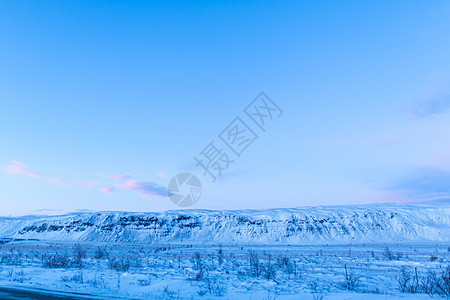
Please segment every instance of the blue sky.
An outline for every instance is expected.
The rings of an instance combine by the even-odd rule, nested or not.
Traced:
[[[1,1],[0,13],[0,214],[56,213],[81,209],[102,210],[155,211],[177,209],[163,193],[171,177],[181,172],[192,172],[198,176],[204,187],[202,198],[192,208],[231,209],[384,202],[411,202],[447,199],[450,192],[450,33],[450,3],[446,1],[214,1],[129,1]],[[214,184],[196,165],[194,159],[237,115],[248,121],[242,111],[263,90],[284,112],[280,118],[275,118],[264,133],[254,128],[259,137]]]

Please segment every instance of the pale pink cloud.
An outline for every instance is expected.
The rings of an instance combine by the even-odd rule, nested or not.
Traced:
[[[67,179],[58,177],[56,178],[47,178],[46,181],[50,183],[52,183],[61,186],[69,187],[73,186],[82,187],[92,187],[98,184],[96,181],[79,182],[75,181],[71,181]]]
[[[160,173],[156,175],[159,177],[164,178],[168,178],[169,177],[168,174],[167,174],[163,172]]]
[[[114,194],[116,188],[131,190],[139,191],[142,195],[150,197],[168,197],[168,192],[166,188],[155,183],[146,181],[134,180],[129,179],[132,173],[116,174],[101,173],[103,174],[96,174],[94,175],[112,180],[123,181],[123,184],[116,184],[115,187],[101,187],[98,191],[108,194]],[[29,177],[41,179],[53,184],[60,186],[69,187],[75,186],[80,187],[87,187],[87,188],[95,186],[99,184],[98,182],[93,180],[87,181],[72,181],[65,178],[48,176],[32,171],[25,163],[17,161],[11,161],[11,164],[5,168],[6,172],[10,174],[21,175]],[[157,176],[164,178],[168,178],[167,173],[159,173]]]
[[[71,182],[72,185],[82,187],[92,187],[98,184],[97,181],[88,181],[86,182]]]
[[[64,178],[55,177],[53,178],[47,178],[45,179],[47,182],[61,186],[69,187],[73,186],[82,187],[92,187],[98,184],[96,181],[88,181],[84,182],[72,181],[69,180]]]
[[[10,166],[9,164],[6,168],[6,172],[9,174],[20,175],[22,175],[33,178],[40,178],[43,176],[42,175],[29,169],[27,165],[25,163],[17,161],[12,160]]]
[[[108,194],[113,194],[115,189],[113,188],[115,187],[103,187],[99,189],[100,191],[100,192]]]
[[[131,173],[127,173],[125,174],[120,174],[111,176],[111,179],[116,180],[123,180],[127,179],[131,177]]]
[[[140,181],[138,180],[128,180],[123,184],[117,184],[116,186],[121,188],[130,190],[134,189],[138,189],[140,185]]]
[[[113,180],[125,180],[130,178],[131,177],[131,173],[117,174],[104,173],[106,172],[102,173],[97,173],[94,175],[101,177]]]
[[[134,190],[139,191],[142,195],[147,196],[153,197],[154,196],[166,197],[168,194],[168,192],[166,188],[152,182],[141,181],[137,180],[128,180],[123,184],[116,184],[116,187],[129,190]]]
[[[61,178],[47,178],[46,181],[53,184],[60,185],[58,186],[70,187],[70,183],[67,179]]]
[[[17,175],[21,175],[38,179],[41,179],[56,185],[68,187],[72,186],[87,187],[91,187],[97,185],[97,181],[87,181],[83,182],[79,181],[71,181],[65,178],[48,176],[38,173],[30,169],[27,164],[23,162],[17,161],[12,160],[10,164],[4,170],[9,174]]]

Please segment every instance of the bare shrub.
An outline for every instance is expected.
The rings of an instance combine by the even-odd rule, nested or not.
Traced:
[[[323,285],[319,285],[317,281],[313,281],[313,282],[308,285],[308,286],[311,291],[313,295],[313,299],[316,300],[320,300],[324,299],[324,294],[327,290]]]
[[[21,265],[22,262],[21,253],[17,252],[15,252],[12,248],[10,253],[6,253],[1,256],[0,263],[6,265],[13,266],[17,266]]]
[[[170,290],[168,286],[166,285],[162,292],[163,296],[162,300],[163,299],[175,299],[175,291]]]
[[[78,283],[84,283],[83,273],[82,275],[82,273],[80,273],[73,275],[73,277],[71,279],[71,281]]]
[[[273,280],[275,279],[277,270],[276,269],[273,263],[272,264],[272,259],[270,255],[269,254],[268,259],[266,265],[264,269],[265,277],[268,280]]]
[[[393,255],[389,248],[387,247],[386,246],[384,253],[383,251],[383,256],[389,260],[393,260]]]
[[[194,255],[193,260],[194,269],[195,269],[199,270],[203,268],[203,264],[202,259],[200,253],[196,252]]]
[[[280,257],[277,259],[277,263],[280,269],[284,270],[287,274],[291,275],[292,274],[296,275],[296,264],[295,260],[292,260],[287,257]]]
[[[383,251],[383,255],[386,259],[391,260],[399,260],[404,257],[402,252],[398,252],[397,254],[392,253],[392,251],[387,247],[386,246],[384,253]]]
[[[83,283],[83,279],[82,275],[78,274],[74,274],[73,276],[69,277],[70,276],[65,276],[61,277],[61,280],[64,282],[68,282]]]
[[[111,269],[115,270],[118,272],[125,272],[129,270],[130,266],[130,262],[128,259],[124,259],[122,258],[120,259],[110,259],[108,263],[108,267]]]
[[[133,268],[137,268],[138,269],[142,267],[142,261],[140,257],[138,256],[140,255],[136,255],[131,261],[132,265]]]
[[[212,276],[208,273],[205,274],[204,278],[199,286],[200,288],[198,292],[199,295],[204,295],[207,293],[217,296],[222,296],[225,294],[226,290],[225,286],[220,283],[218,277],[216,276]]]
[[[366,286],[367,287],[362,288],[361,292],[363,293],[370,294],[382,294],[383,292],[378,288],[370,288]]]
[[[14,274],[14,270],[15,271],[13,267],[12,267],[7,270],[7,274],[9,279],[9,281],[13,281],[12,280]]]
[[[148,274],[146,279],[138,279],[138,285],[141,286],[149,286],[151,283],[151,276],[149,275]]]
[[[351,291],[356,289],[355,288],[359,285],[359,281],[358,279],[353,273],[349,272],[348,273],[347,267],[348,266],[344,265],[345,275],[344,283],[343,284],[346,289]]]
[[[24,281],[31,279],[26,277],[24,271],[22,270],[17,272],[14,272],[14,277],[12,279],[13,281],[21,283],[26,282]]]
[[[103,278],[99,277],[98,278],[96,274],[93,279],[89,280],[88,280],[85,282],[95,288],[106,288],[106,284]]]
[[[74,246],[74,259],[75,257],[74,265],[79,268],[82,268],[83,266],[83,259],[85,259],[87,255],[87,253],[86,249],[82,246],[78,244]]]
[[[321,292],[321,290],[317,282],[315,281],[314,281],[310,283],[309,286],[310,289],[312,293],[315,293],[313,294]]]
[[[324,299],[324,295],[322,294],[314,294],[313,296],[313,300],[322,300]]]
[[[407,292],[410,279],[411,279],[411,276],[409,272],[406,267],[402,266],[400,269],[399,274],[397,277],[398,287],[399,291],[402,292]]]
[[[187,280],[192,281],[200,281],[204,278],[205,272],[205,271],[206,270],[202,269],[198,271],[199,272],[195,274],[191,277],[187,277]]]
[[[252,276],[259,277],[262,273],[264,269],[264,267],[261,263],[258,256],[257,255],[254,251],[251,251],[249,255],[250,273]]]
[[[444,296],[450,296],[450,266],[447,266],[447,268],[441,272],[441,273],[437,278],[436,282],[435,283],[435,288],[436,294]]]
[[[429,272],[428,270],[427,276],[422,278],[421,281],[421,291],[424,293],[431,295],[435,294],[436,284],[436,283],[438,280],[436,272],[430,270]]]
[[[78,244],[74,246],[74,257],[78,259],[85,259],[87,255],[87,251],[82,245]]]
[[[404,267],[400,268],[399,274],[397,278],[397,283],[398,281],[400,291],[406,293],[425,293],[431,295],[450,296],[450,265],[446,269],[441,271],[440,273],[436,273],[435,271],[429,270],[426,276],[422,277],[418,276],[417,267],[415,270],[414,275]]]
[[[223,252],[222,247],[219,247],[218,254],[218,261],[219,265],[222,265],[224,256]]]
[[[127,258],[125,261],[122,257],[121,259],[110,259],[108,263],[108,267],[111,269],[115,270],[117,273],[117,288],[119,288],[120,290],[121,274],[123,272],[125,272],[129,270],[130,266],[130,262]]]
[[[72,264],[69,258],[61,254],[55,254],[51,255],[43,255],[42,258],[42,264],[44,268],[67,268],[71,267]]]
[[[105,250],[99,247],[98,247],[95,252],[94,254],[94,258],[98,259],[98,260],[102,259],[107,256],[107,254]]]
[[[419,277],[417,272],[417,268],[415,268],[415,272],[413,276],[411,273],[404,265],[400,269],[399,274],[397,277],[398,288],[400,292],[407,293],[418,293],[419,291],[420,286],[419,281]]]

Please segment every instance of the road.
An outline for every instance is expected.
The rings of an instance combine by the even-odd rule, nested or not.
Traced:
[[[94,299],[99,300],[106,299],[110,299],[110,297],[106,298],[101,297],[92,295],[75,293],[70,293],[55,291],[33,288],[8,287],[0,286],[0,299],[6,299],[11,300],[22,299],[45,300],[60,300],[64,299],[71,300],[83,300]]]

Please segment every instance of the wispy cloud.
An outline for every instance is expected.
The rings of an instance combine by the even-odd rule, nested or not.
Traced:
[[[166,197],[168,194],[168,190],[164,187],[152,182],[136,180],[128,180],[123,184],[117,184],[116,187],[129,190],[135,190],[146,196],[157,196]]]
[[[58,177],[53,177],[51,178],[47,178],[45,179],[47,182],[55,184],[61,186],[69,187],[73,186],[78,187],[92,187],[97,185],[99,183],[96,181],[92,181],[94,180],[83,182],[75,181],[71,181],[67,179]]]
[[[28,166],[28,165],[23,162],[17,161],[12,160],[11,163],[5,169],[8,174],[21,175],[34,178],[40,178],[43,176],[42,175],[38,173],[31,170]]]
[[[71,182],[72,185],[82,187],[92,187],[98,184],[98,182],[96,181],[90,180],[92,181],[82,182]]]
[[[437,115],[449,112],[450,110],[450,95],[446,94],[447,95],[440,95],[440,96],[424,100],[416,103],[412,108],[412,112],[415,118],[426,119],[435,117]]]
[[[58,186],[70,187],[70,183],[67,179],[61,178],[47,178],[46,181],[53,184],[60,185]]]
[[[131,180],[131,173],[116,174],[102,173],[94,175],[111,180],[116,182],[115,186],[104,186],[99,188],[100,192],[108,194],[114,194],[117,188],[128,190],[132,190],[140,192],[141,195],[152,197],[168,197],[168,189],[151,181]],[[84,187],[88,188],[96,186],[100,183],[94,180],[84,181],[72,181],[65,178],[45,175],[36,172],[30,169],[27,164],[19,161],[13,161],[4,169],[8,174],[19,175],[44,180],[49,183],[65,187]],[[159,173],[158,176],[162,178],[168,178],[167,173]],[[122,181],[124,183],[117,183],[118,181]]]
[[[16,175],[20,175],[37,179],[45,180],[46,182],[54,184],[60,186],[69,187],[73,186],[82,187],[92,187],[98,184],[97,182],[93,180],[84,182],[76,181],[71,181],[64,178],[45,175],[31,170],[27,164],[23,162],[12,160],[10,164],[6,166],[5,171],[9,174]]]
[[[388,187],[389,190],[413,199],[418,199],[422,201],[440,200],[445,199],[450,199],[450,172],[436,168],[418,168],[413,170],[409,170],[402,178],[402,179]]]
[[[104,173],[106,172],[102,173],[97,173],[94,175],[101,177],[113,180],[125,180],[131,178],[131,173],[117,174]]]
[[[101,187],[99,190],[100,192],[108,194],[113,194],[115,189],[114,187]]]
[[[130,178],[131,177],[131,173],[125,173],[127,174],[123,174],[113,175],[111,178],[111,179],[116,180],[125,180]]]
[[[160,173],[156,175],[159,177],[164,178],[169,178],[168,174],[167,174],[163,172]]]

